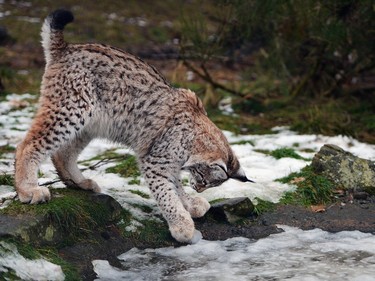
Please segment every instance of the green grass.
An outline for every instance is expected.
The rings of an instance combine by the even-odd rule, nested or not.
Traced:
[[[276,149],[270,152],[270,155],[277,159],[286,158],[292,158],[296,159],[307,160],[301,156],[297,153],[291,148],[278,148],[280,149]]]
[[[6,145],[2,146],[0,146],[0,158],[3,157],[4,154],[9,153],[14,153],[16,149],[14,146]]]
[[[106,169],[106,172],[120,174],[121,176],[126,178],[131,177],[137,177],[141,175],[141,174],[138,168],[138,165],[136,157],[131,155],[127,155],[120,163],[115,166]]]
[[[128,184],[131,185],[140,185],[140,179],[139,179],[135,177],[129,181]]]
[[[331,202],[334,200],[333,192],[334,190],[334,185],[326,178],[322,176],[315,174],[310,166],[307,166],[299,172],[290,174],[289,176],[276,180],[283,183],[294,183],[297,187],[294,192],[287,192],[280,201],[280,203],[285,204],[295,204],[307,206],[314,205],[323,204]]]
[[[250,140],[241,140],[243,141],[232,142],[229,144],[234,145],[242,145],[249,144],[253,146],[255,146],[255,145],[254,141]]]
[[[14,179],[13,175],[5,174],[1,174],[0,177],[0,185],[8,185],[13,186],[14,184]]]
[[[134,194],[138,195],[143,198],[148,199],[151,197],[147,194],[141,191],[137,190],[130,190],[128,191]]]
[[[57,250],[53,248],[49,247],[34,247],[27,243],[22,242],[12,238],[8,238],[6,239],[1,239],[6,243],[11,244],[15,246],[20,255],[27,259],[32,260],[40,259],[42,258],[54,264],[61,266],[62,269],[65,276],[65,280],[67,281],[82,280],[77,270],[74,266],[67,262],[62,258],[60,256]],[[2,275],[4,278],[7,277],[10,279],[3,279],[6,280],[20,280],[13,271],[6,273],[5,272],[5,276]]]
[[[303,157],[297,153],[296,153],[294,149],[290,148],[279,148],[272,151],[260,149],[256,149],[255,151],[258,152],[268,155],[269,155],[277,159],[286,158],[291,158],[303,160],[307,161],[310,160]]]
[[[276,205],[275,203],[269,201],[263,200],[257,197],[256,197],[254,201],[258,202],[255,204],[254,205],[254,213],[257,215],[259,215],[266,212],[272,211],[275,209]]]

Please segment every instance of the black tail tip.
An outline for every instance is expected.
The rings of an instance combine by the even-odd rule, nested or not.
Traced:
[[[63,30],[66,24],[67,24],[73,21],[74,19],[74,17],[71,11],[63,9],[58,9],[51,13],[49,16],[51,19],[51,28],[54,29],[59,30]]]

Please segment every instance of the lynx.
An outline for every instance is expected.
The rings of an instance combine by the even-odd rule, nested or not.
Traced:
[[[198,192],[219,185],[230,178],[242,181],[250,181],[246,176],[223,134],[208,118],[201,102],[191,90],[172,87],[156,69],[136,57],[116,48],[100,44],[69,44],[64,41],[63,32],[65,25],[73,21],[72,12],[65,10],[56,10],[45,19],[41,33],[46,65],[42,81],[39,108],[25,139],[17,146],[15,169],[15,185],[20,202],[35,204],[49,201],[51,197],[49,189],[44,186],[38,186],[37,173],[40,163],[50,155],[59,176],[66,186],[100,192],[100,188],[96,182],[83,176],[76,163],[79,154],[93,138],[102,138],[131,147],[137,156],[139,166],[143,176],[164,217],[168,223],[171,234],[178,242],[193,243],[201,237],[200,232],[196,230],[192,218],[203,216],[211,206],[205,198],[189,196],[183,189],[180,178],[181,169],[191,173],[191,185]]]

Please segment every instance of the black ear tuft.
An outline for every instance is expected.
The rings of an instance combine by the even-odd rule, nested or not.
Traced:
[[[49,16],[51,19],[51,28],[54,29],[59,30],[63,30],[66,24],[67,24],[73,21],[74,19],[74,17],[71,11],[62,9],[58,9],[50,14]]]

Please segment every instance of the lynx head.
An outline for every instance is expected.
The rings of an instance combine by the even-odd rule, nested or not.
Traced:
[[[192,188],[198,192],[202,192],[208,188],[214,187],[219,185],[231,178],[244,182],[254,182],[248,179],[237,158],[234,154],[222,133],[217,129],[216,132],[220,132],[218,138],[212,138],[204,134],[203,138],[197,138],[201,140],[195,143],[199,146],[200,153],[194,153],[186,162],[182,168],[190,172],[191,176],[190,181]],[[209,144],[205,142],[209,140]]]

